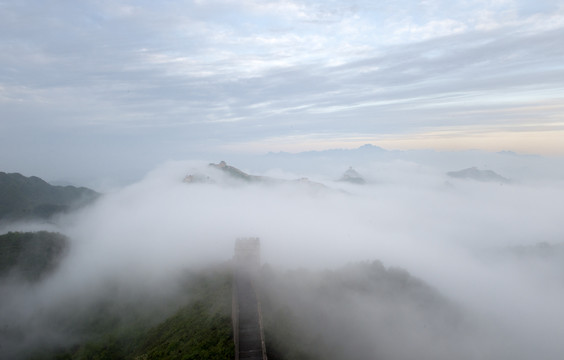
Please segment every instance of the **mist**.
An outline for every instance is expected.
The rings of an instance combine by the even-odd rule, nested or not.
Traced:
[[[73,342],[71,334],[52,326],[52,314],[69,305],[78,311],[108,293],[129,305],[142,307],[151,302],[172,301],[180,286],[178,280],[186,269],[199,269],[231,260],[235,238],[251,236],[260,237],[262,262],[279,275],[302,269],[308,276],[264,278],[264,292],[302,317],[302,331],[319,334],[326,342],[335,341],[356,354],[348,358],[501,359],[561,359],[564,349],[558,335],[564,332],[564,258],[561,251],[549,256],[517,256],[509,250],[517,247],[534,248],[539,242],[558,247],[564,240],[561,218],[564,211],[564,177],[561,173],[562,159],[480,153],[455,155],[417,153],[366,157],[353,152],[337,157],[322,153],[297,156],[282,154],[240,159],[240,164],[227,162],[248,173],[289,181],[247,183],[232,178],[202,161],[170,161],[149,172],[141,181],[107,193],[92,205],[56,219],[47,226],[68,236],[71,244],[69,253],[54,274],[38,284],[24,284],[11,281],[1,283],[0,324],[9,329],[33,329],[20,339],[2,339],[2,346],[16,353],[31,343]],[[408,293],[399,300],[353,292],[332,297],[321,297],[318,288],[332,271],[354,263],[379,261],[383,272],[405,271],[423,284],[433,299],[433,306],[420,305],[416,295]],[[445,172],[483,165],[511,179],[509,184],[450,178]],[[350,164],[367,182],[363,185],[337,181]],[[182,180],[189,174],[202,174],[214,182],[187,183]],[[38,229],[39,224],[11,224],[9,229]]]

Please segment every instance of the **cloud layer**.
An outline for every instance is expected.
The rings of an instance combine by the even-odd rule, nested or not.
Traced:
[[[173,290],[171,283],[182,270],[230,260],[236,237],[255,236],[261,237],[263,261],[276,269],[333,269],[350,262],[379,259],[387,266],[397,266],[424,280],[473,319],[479,328],[469,342],[486,352],[486,357],[530,358],[533,354],[555,360],[561,352],[560,341],[550,334],[561,334],[564,317],[561,305],[564,298],[561,258],[557,256],[541,257],[513,257],[505,251],[512,246],[533,246],[540,242],[559,244],[564,238],[564,232],[559,224],[564,208],[562,184],[562,177],[540,180],[528,172],[539,170],[542,160],[499,154],[477,157],[493,165],[497,156],[505,158],[506,168],[494,169],[511,178],[512,183],[482,182],[447,177],[443,169],[452,165],[394,158],[380,149],[364,148],[351,157],[338,152],[328,160],[325,153],[311,153],[294,160],[295,168],[275,167],[288,155],[280,154],[267,163],[248,163],[244,169],[252,173],[291,179],[306,175],[312,182],[240,183],[202,162],[169,162],[150,173],[141,181],[106,195],[94,205],[59,221],[58,228],[73,240],[68,258],[55,276],[36,287],[13,288],[2,300],[2,321],[14,324],[40,319],[42,312],[73,299],[88,299],[111,282],[125,294],[159,294]],[[366,186],[337,182],[341,165],[359,163],[355,168],[367,181]],[[197,173],[208,175],[215,183],[182,183],[183,176]],[[357,155],[363,151],[382,153],[380,160],[373,153],[369,161]],[[359,310],[370,305],[359,298]],[[309,171],[295,170],[307,163]],[[523,168],[526,163],[537,167]],[[514,169],[510,175],[503,169]],[[330,171],[327,162],[334,164]]]
[[[137,176],[165,160],[214,151],[273,151],[356,146],[370,141],[397,148],[478,148],[561,154],[563,74],[561,45],[564,20],[562,5],[555,1],[474,1],[455,4],[443,1],[373,3],[369,2],[261,1],[226,1],[186,1],[165,3],[88,1],[78,3],[25,1],[0,3],[0,66],[0,99],[2,162],[10,170],[51,177],[49,166],[111,177],[116,173],[123,178]]]

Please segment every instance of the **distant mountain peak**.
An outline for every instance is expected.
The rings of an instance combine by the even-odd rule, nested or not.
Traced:
[[[363,145],[358,148],[360,150],[371,150],[386,151],[386,150],[379,146],[373,145],[368,143]]]
[[[348,182],[358,184],[365,184],[366,182],[359,173],[350,166],[346,172],[345,170],[345,172],[339,180],[340,181]]]
[[[232,177],[245,181],[249,182],[267,180],[261,176],[250,175],[239,169],[235,167],[229,165],[224,161],[222,161],[217,164],[211,163],[210,162],[209,166],[220,170],[226,173]]]
[[[232,179],[249,183],[272,184],[289,184],[293,183],[307,186],[313,189],[326,189],[325,185],[312,181],[305,177],[294,180],[286,180],[265,176],[251,175],[233,166],[229,165],[224,161],[222,161],[216,164],[214,163],[207,164],[209,168],[216,169],[228,176],[226,177],[228,184]],[[211,173],[207,174],[205,171],[202,173],[198,173],[188,174],[182,181],[186,183],[204,183],[221,184],[225,182],[225,179],[214,177],[212,177],[218,173],[213,174]]]
[[[502,176],[491,170],[481,170],[476,167],[472,167],[457,171],[447,172],[447,175],[454,178],[464,179],[468,179],[483,182],[488,182],[509,183],[510,180]]]
[[[270,178],[261,176],[251,175],[235,167],[228,165],[225,161],[221,161],[218,163],[209,163],[208,166],[210,168],[219,170],[230,178],[246,182],[264,182],[273,181]],[[182,180],[186,183],[215,183],[220,180],[212,178],[213,174],[207,174],[204,170],[204,173],[197,173],[189,174]]]

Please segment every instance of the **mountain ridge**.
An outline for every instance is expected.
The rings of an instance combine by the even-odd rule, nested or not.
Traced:
[[[506,183],[510,183],[510,180],[502,176],[491,170],[481,170],[476,167],[472,167],[456,171],[447,172],[447,175],[454,178],[463,179],[468,179],[483,182],[491,182]]]
[[[0,221],[5,220],[16,220],[37,218],[42,219],[48,219],[56,214],[66,212],[73,208],[85,205],[93,201],[101,195],[94,190],[84,187],[78,187],[69,185],[65,186],[58,186],[52,185],[37,176],[33,176],[27,177],[19,173],[10,173],[0,172]]]

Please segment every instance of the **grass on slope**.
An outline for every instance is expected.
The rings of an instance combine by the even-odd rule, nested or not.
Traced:
[[[91,334],[86,336],[87,340],[68,349],[51,352],[39,351],[31,359],[35,360],[58,359],[86,360],[127,359],[137,360],[154,359],[230,359],[234,357],[234,349],[231,319],[231,290],[232,282],[230,269],[226,267],[219,269],[209,269],[204,272],[188,275],[185,288],[190,300],[172,315],[160,322],[151,325],[143,318],[143,314],[129,316],[125,323],[122,318],[127,314],[106,314],[93,310],[87,322],[93,326]]]
[[[231,274],[216,274],[217,278],[204,277],[199,279],[195,285],[197,292],[197,297],[173,316],[151,330],[143,340],[141,347],[143,354],[138,358],[155,359],[228,359],[234,356],[233,338],[230,314],[231,310]]]

